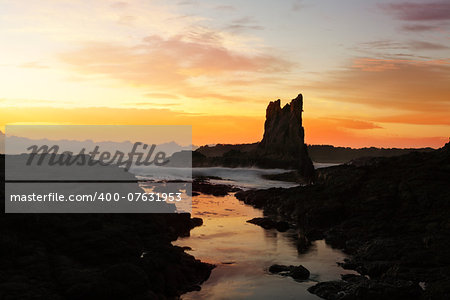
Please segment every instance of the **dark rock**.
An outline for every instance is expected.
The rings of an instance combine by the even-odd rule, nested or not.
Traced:
[[[263,174],[262,177],[268,180],[273,180],[277,181],[290,182],[306,184],[304,177],[296,170],[295,171],[285,172],[286,173],[272,174]]]
[[[342,281],[330,281],[326,282],[321,282],[307,289],[309,292],[315,294],[320,297],[324,299],[333,300],[355,299],[348,295],[345,291],[347,284]]]
[[[270,102],[266,110],[266,120],[264,126],[264,133],[262,141],[258,144],[258,151],[264,157],[273,160],[283,161],[293,163],[294,168],[298,170],[304,178],[308,180],[313,178],[314,174],[314,167],[308,155],[306,146],[304,142],[304,129],[302,125],[303,98],[300,93],[296,98],[282,108],[280,100]]]
[[[278,231],[283,232],[284,232],[290,229],[291,227],[291,226],[288,222],[284,221],[278,221],[277,223],[276,221],[275,227]]]
[[[257,217],[247,221],[249,223],[251,223],[260,226],[265,229],[271,229],[275,228],[276,224],[276,221],[271,220],[273,219],[262,217]]]
[[[430,152],[434,150],[433,148],[375,148],[377,147],[360,148],[338,147],[330,145],[308,145],[308,153],[313,162],[320,163],[346,163],[352,161],[351,163],[359,164],[370,157],[389,157],[403,155],[416,151],[425,152]]]
[[[203,220],[201,218],[195,217],[190,219],[192,220],[191,221],[192,227],[196,227],[204,225],[203,224]]]
[[[397,280],[395,281],[381,281],[369,279],[363,276],[353,275],[345,275],[341,281],[337,281],[321,282],[307,289],[308,291],[322,298],[331,300],[350,299],[366,299],[370,300],[383,299],[403,299],[405,300],[422,299],[422,291],[419,285],[410,281]]]
[[[201,193],[209,195],[218,196],[225,196],[232,192],[236,192],[242,190],[238,188],[231,185],[209,183],[209,179],[203,178],[199,178],[201,179],[195,179],[192,184],[192,187],[193,193]]]
[[[297,266],[294,266],[294,267],[290,269],[290,276],[298,280],[305,280],[309,278],[310,274],[310,273],[306,268],[301,265]]]
[[[274,264],[268,268],[270,273],[279,274],[285,276],[289,276],[295,279],[296,280],[306,280],[310,277],[310,273],[306,268],[301,265],[297,266],[290,266]]]
[[[269,272],[272,273],[276,273],[285,272],[289,271],[289,266],[283,265],[281,265],[275,264],[269,267]]]

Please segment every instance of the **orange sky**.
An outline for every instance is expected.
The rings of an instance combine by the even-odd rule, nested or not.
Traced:
[[[5,42],[0,49],[0,126],[7,124],[174,124],[193,125],[193,144],[256,142],[261,139],[267,102],[280,98],[284,104],[301,92],[304,97],[304,122],[307,143],[358,147],[371,146],[394,147],[441,147],[450,137],[450,57],[450,25],[449,4],[441,1],[402,2],[394,1],[348,1],[339,4],[334,1],[288,1],[275,5],[273,1],[148,1],[139,0],[119,1],[100,0],[92,3],[79,0],[50,1],[44,0],[39,2],[3,1],[0,17],[0,38]]]

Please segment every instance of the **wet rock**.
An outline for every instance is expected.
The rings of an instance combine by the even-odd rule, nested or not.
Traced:
[[[195,217],[190,219],[191,225],[192,227],[196,227],[204,225],[203,224],[203,220],[201,218]]]
[[[275,228],[277,222],[269,218],[261,217],[257,217],[247,221],[246,222],[260,226],[265,229],[271,229]]]
[[[342,276],[342,281],[332,281],[319,283],[309,288],[308,291],[322,298],[331,300],[350,299],[365,299],[370,300],[383,299],[404,299],[406,300],[421,299],[422,295],[422,290],[418,284],[411,281],[398,280],[392,281],[384,281],[372,280],[362,276],[349,274]]]
[[[309,270],[308,270],[304,267],[301,265],[297,266],[294,266],[294,267],[290,269],[290,276],[298,280],[305,280],[309,278],[310,274]]]
[[[277,181],[290,182],[306,184],[304,177],[298,172],[300,171],[294,170],[296,171],[284,172],[286,173],[268,174],[263,174],[262,177],[268,180],[273,180]]]
[[[278,231],[283,232],[284,232],[290,229],[291,227],[291,226],[288,222],[284,221],[279,221],[277,222],[276,223],[275,227]]]
[[[238,188],[231,185],[210,183],[209,180],[201,179],[195,179],[192,184],[193,195],[195,193],[199,193],[216,196],[225,196],[232,192],[236,192],[242,190]]]
[[[269,267],[269,272],[272,273],[276,273],[285,272],[289,271],[289,266],[283,265],[275,264]]]
[[[289,276],[297,280],[306,280],[309,278],[310,274],[309,270],[308,270],[304,267],[302,265],[296,266],[290,265],[290,266],[275,264],[269,267],[269,272],[275,274],[279,274],[285,276]]]

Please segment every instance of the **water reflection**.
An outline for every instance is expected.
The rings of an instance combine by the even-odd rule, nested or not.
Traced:
[[[193,216],[204,218],[204,225],[191,231],[190,237],[182,238],[173,243],[180,246],[188,246],[193,249],[189,252],[199,259],[218,265],[213,271],[209,280],[202,284],[202,290],[183,295],[181,299],[271,299],[275,298],[284,299],[320,299],[305,290],[318,281],[338,279],[342,273],[351,273],[338,267],[335,261],[341,261],[346,257],[342,252],[332,249],[322,241],[315,242],[307,253],[300,254],[297,250],[295,239],[296,233],[292,230],[282,233],[275,230],[265,230],[246,221],[252,218],[262,216],[262,211],[255,209],[240,202],[232,195],[220,197],[201,195],[193,198]],[[296,282],[292,278],[269,274],[267,270],[269,266],[276,263],[290,265],[303,265],[311,271],[310,281]]]

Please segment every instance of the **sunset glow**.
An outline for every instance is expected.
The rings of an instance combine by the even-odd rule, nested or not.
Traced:
[[[304,97],[304,123],[307,143],[359,147],[369,146],[392,147],[442,147],[450,135],[450,3],[443,1],[314,1],[310,0],[262,1],[158,1],[128,0],[119,2],[106,0],[94,1],[16,1],[0,0],[0,35],[2,42],[0,53],[0,127],[9,124],[79,124],[192,125],[194,145],[218,143],[250,143],[262,139],[266,103],[280,98],[284,104],[301,92]]]

